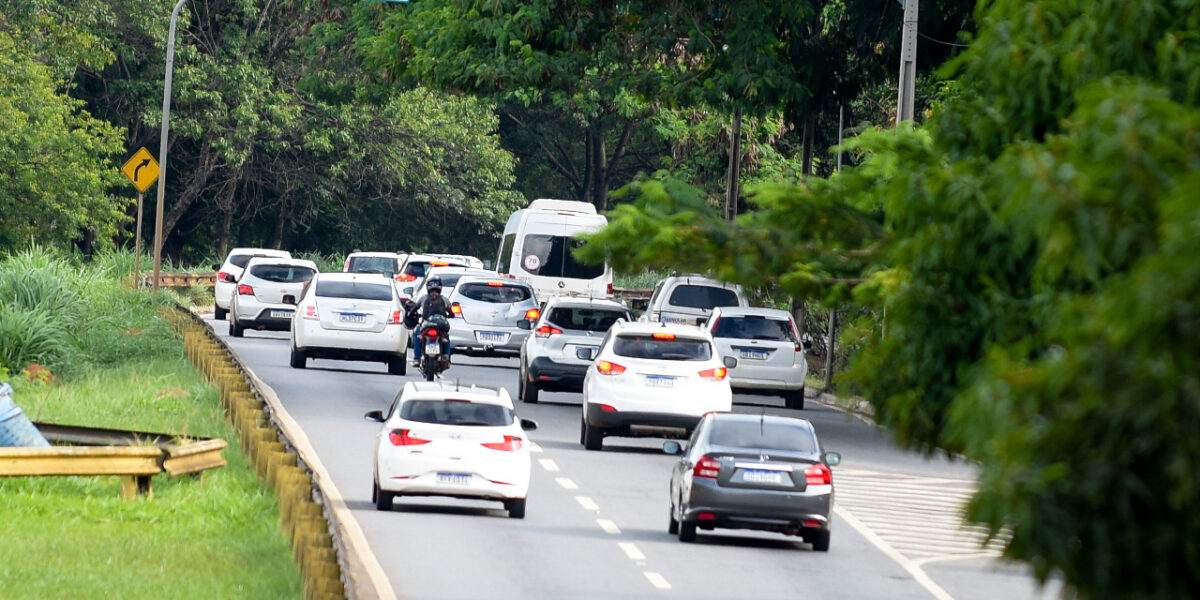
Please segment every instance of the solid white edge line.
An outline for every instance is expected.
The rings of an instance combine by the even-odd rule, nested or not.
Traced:
[[[544,458],[542,459],[538,459],[540,466],[545,470],[549,472],[555,472],[559,471],[559,468],[553,459]]]
[[[606,519],[597,519],[597,523],[606,533],[614,535],[618,535],[621,533],[619,528],[613,521]]]
[[[621,542],[617,544],[621,549],[631,560],[638,561],[643,561],[646,557],[634,543],[630,542]]]
[[[877,535],[850,513],[840,507],[834,506],[834,512],[868,540],[872,544],[912,575],[915,580],[929,591],[937,600],[955,600],[952,596],[937,584],[921,569],[920,565],[906,557]]]
[[[378,597],[382,599],[397,599],[396,594],[389,581],[384,570],[371,550],[363,532],[326,469],[323,465],[303,430],[284,408],[275,391],[250,370],[245,373],[251,378],[272,410],[273,419],[298,453],[301,459],[313,473],[315,483],[320,487],[326,503],[330,508],[337,522],[332,525],[343,530],[341,538],[345,543],[348,555],[345,560],[352,565],[356,561],[366,574]],[[348,583],[355,582],[354,573],[344,573]],[[232,345],[225,344],[231,353],[241,359]],[[205,322],[212,331],[211,323]]]
[[[564,477],[557,477],[555,480],[559,485],[565,489],[572,490],[578,489],[578,485],[574,483],[571,479]]]
[[[589,497],[585,496],[576,496],[575,499],[585,510],[598,511],[599,509],[598,505]]]
[[[643,574],[655,588],[664,590],[671,589],[671,586],[661,574],[654,572],[644,571]]]

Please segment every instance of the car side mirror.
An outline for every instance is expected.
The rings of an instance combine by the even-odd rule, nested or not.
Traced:
[[[523,430],[530,431],[538,429],[538,423],[531,419],[520,419],[520,425]]]
[[[376,410],[365,413],[364,418],[367,421],[382,423],[385,421],[382,411],[379,410]]]
[[[732,357],[727,356],[722,358],[722,362],[725,367],[731,369],[736,367],[738,363],[737,359]]]
[[[671,440],[664,442],[662,447],[664,452],[669,455],[680,455],[683,451],[683,447],[679,442]]]
[[[216,271],[220,271],[220,269],[222,265],[220,264],[213,264],[212,266],[212,270]]]
[[[598,352],[596,349],[588,347],[580,347],[576,349],[576,355],[578,359],[589,361],[594,360]]]
[[[708,317],[698,317],[695,321],[695,325],[701,327],[702,327],[707,323],[708,319]]]
[[[527,319],[523,319],[517,322],[517,328],[524,330],[530,330],[532,327],[532,321]]]
[[[802,347],[807,350],[812,348],[812,341],[810,340],[804,340],[802,343]]]
[[[823,456],[824,462],[829,466],[835,466],[841,463],[841,457],[840,453],[836,452],[825,452]]]

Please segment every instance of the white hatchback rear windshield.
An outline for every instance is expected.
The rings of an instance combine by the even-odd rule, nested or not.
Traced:
[[[307,267],[291,265],[280,265],[258,264],[250,267],[250,274],[258,278],[266,281],[282,283],[289,283],[306,282],[312,279],[315,274],[314,270]]]
[[[670,339],[656,338],[649,334],[617,335],[613,345],[613,352],[620,356],[635,358],[663,360],[696,361],[709,360],[712,356],[711,345],[708,341],[684,338],[676,338]]]
[[[434,424],[472,426],[510,426],[514,421],[513,413],[508,407],[493,404],[473,403],[468,401],[451,399],[446,401],[436,400],[412,400],[401,404],[400,417],[410,421]]]
[[[315,293],[320,297],[331,297],[353,299],[388,301],[392,300],[392,288],[387,285],[370,283],[343,281],[318,281]]]

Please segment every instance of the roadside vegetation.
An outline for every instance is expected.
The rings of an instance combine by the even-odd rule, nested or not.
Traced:
[[[301,581],[279,523],[278,505],[239,450],[234,430],[225,423],[215,389],[206,384],[187,360],[181,343],[159,313],[173,309],[173,293],[139,293],[125,287],[124,256],[105,254],[87,262],[54,250],[32,249],[0,257],[0,379],[13,383],[15,401],[31,419],[70,425],[141,430],[201,437],[220,437],[231,443],[223,454],[229,464],[194,478],[153,478],[153,499],[121,500],[118,477],[64,477],[0,478],[0,593],[5,599],[80,598],[292,598],[301,596]]]

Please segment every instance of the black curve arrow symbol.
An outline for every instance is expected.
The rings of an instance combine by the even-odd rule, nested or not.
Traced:
[[[146,158],[148,159],[143,159],[139,165],[135,168],[134,175],[133,179],[136,181],[140,181],[139,173],[142,168],[148,166],[150,163],[150,159]]]

